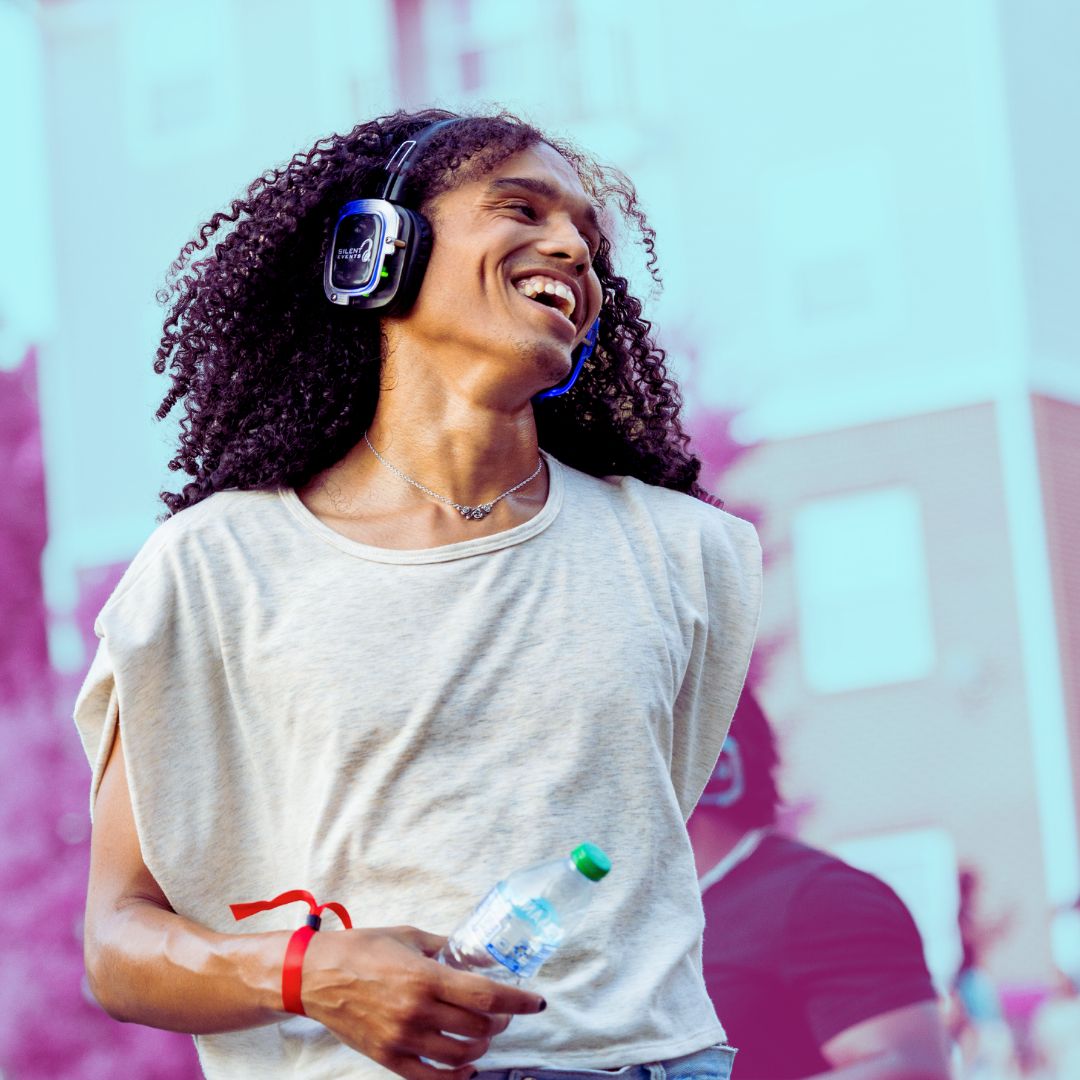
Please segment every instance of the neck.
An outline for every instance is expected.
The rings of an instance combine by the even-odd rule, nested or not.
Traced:
[[[687,823],[687,829],[694,853],[696,870],[699,878],[709,871],[722,859],[730,853],[751,828],[733,823],[714,809],[704,807],[696,810]]]
[[[490,513],[479,520],[466,520],[456,508],[415,488],[387,465],[440,496],[463,506],[475,507],[491,502],[534,474],[539,460],[538,438],[529,391],[507,386],[505,369],[501,381],[491,379],[492,359],[469,366],[463,357],[433,343],[423,350],[399,339],[384,342],[385,354],[377,409],[366,434],[386,464],[376,458],[363,436],[339,461],[313,477],[299,492],[305,504],[328,524],[360,541],[386,547],[427,548],[491,535],[526,522],[542,510],[548,498],[549,478],[546,467],[518,490],[497,501]]]
[[[539,458],[537,433],[531,400],[507,387],[504,374],[502,381],[491,381],[491,365],[446,353],[398,335],[387,341],[380,399],[368,435],[373,445],[390,463],[429,488],[461,504],[474,505],[489,501],[532,474]],[[384,470],[362,441],[353,453],[371,479]],[[520,494],[531,499],[547,484],[543,473]],[[388,475],[394,490],[412,499],[416,493],[401,489],[401,479]]]

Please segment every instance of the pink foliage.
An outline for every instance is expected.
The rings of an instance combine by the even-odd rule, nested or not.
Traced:
[[[0,1075],[29,1080],[112,1080],[116,1077],[137,1077],[149,1080],[192,1080],[200,1075],[191,1037],[113,1022],[90,997],[85,987],[81,937],[89,859],[88,768],[69,713],[79,679],[62,681],[51,673],[46,650],[46,617],[39,565],[46,536],[43,469],[33,353],[15,372],[0,374],[0,446],[7,468],[0,494],[0,565],[3,571],[0,615],[0,903],[4,919],[3,978],[0,982]],[[101,600],[115,578],[115,569],[90,603]]]
[[[37,400],[36,357],[32,349],[19,367],[10,372],[0,371],[0,445],[5,465],[4,482],[0,487],[0,706],[13,702],[48,679],[45,611],[41,585],[40,561],[46,538],[44,478]]]

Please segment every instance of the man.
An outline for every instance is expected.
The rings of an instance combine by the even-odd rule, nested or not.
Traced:
[[[760,553],[753,527],[692,496],[700,463],[686,452],[677,393],[625,281],[614,270],[605,225],[612,202],[645,228],[629,183],[509,116],[464,118],[436,111],[383,117],[297,156],[208,223],[174,266],[174,300],[155,367],[174,379],[159,416],[181,401],[187,411],[174,465],[192,478],[181,492],[162,495],[171,513],[136,557],[95,624],[102,641],[75,711],[95,777],[86,954],[91,988],[113,1017],[194,1033],[207,1076],[467,1078],[473,1071],[623,1069],[625,1080],[649,1080],[659,1062],[672,1074],[724,1079],[732,1058],[700,974],[701,905],[685,824],[717,756],[747,668],[760,604]],[[516,868],[568,852],[582,839],[599,844],[614,861],[582,929],[547,962],[528,991],[434,962],[445,937],[494,882]],[[295,890],[344,905],[358,929],[296,932],[297,910],[259,904]],[[415,297],[376,307],[422,257],[394,217],[423,214],[435,239]],[[185,266],[224,222],[231,226],[209,257]],[[399,209],[347,208],[383,192]],[[251,903],[259,912],[238,926],[229,905]],[[581,352],[599,318],[595,352]],[[340,301],[364,274],[353,304]]]
[[[935,993],[924,962],[921,939],[907,909],[887,884],[825,853],[774,832],[779,796],[773,774],[779,762],[773,735],[755,696],[744,690],[720,758],[688,827],[697,860],[705,910],[704,969],[709,993],[733,1043],[739,1047],[739,1080],[828,1076],[837,1080],[948,1080],[948,1043]]]

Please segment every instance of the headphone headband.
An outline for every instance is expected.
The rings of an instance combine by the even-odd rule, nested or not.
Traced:
[[[410,138],[397,146],[385,166],[387,174],[379,198],[392,202],[397,201],[407,179],[412,163],[421,156],[417,151],[422,151],[439,131],[451,125],[462,122],[463,118],[449,118],[427,125]]]

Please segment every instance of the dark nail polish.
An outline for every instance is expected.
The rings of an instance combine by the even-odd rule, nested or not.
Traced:
[[[541,999],[541,1002],[538,1011],[543,1012],[547,1007],[547,1003],[545,999]]]

